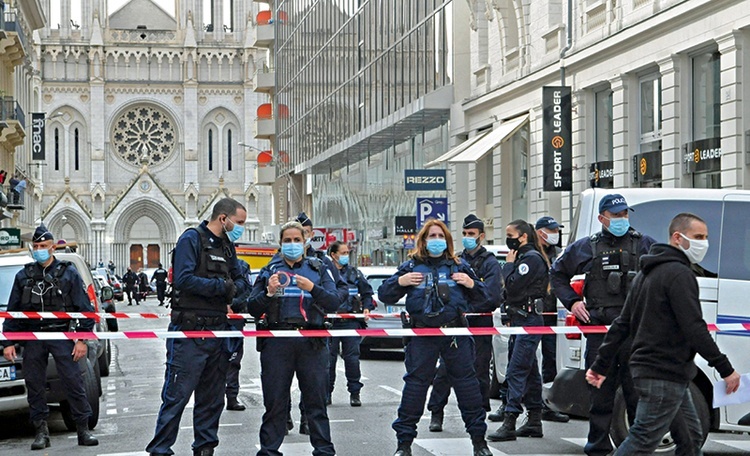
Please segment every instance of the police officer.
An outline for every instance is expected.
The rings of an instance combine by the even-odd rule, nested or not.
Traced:
[[[76,425],[79,445],[90,446],[98,445],[98,441],[89,430],[88,421],[92,413],[86,394],[78,362],[86,359],[88,347],[83,340],[40,340],[23,342],[24,349],[22,366],[30,410],[30,418],[36,430],[35,439],[31,446],[32,451],[50,447],[50,439],[47,421],[49,414],[45,392],[48,357],[52,354]],[[54,237],[42,223],[35,231],[32,240],[34,262],[26,265],[15,276],[8,302],[7,311],[41,311],[94,312],[93,308],[88,298],[83,281],[71,262],[57,260],[54,256]],[[35,320],[5,319],[2,330],[6,333],[21,331],[61,332],[69,330],[71,321],[67,320]],[[17,356],[14,342],[2,341],[4,358],[13,362]],[[94,320],[79,320],[76,330],[88,332],[93,331]]]
[[[313,454],[317,456],[332,456],[336,454],[330,435],[330,428],[326,407],[326,398],[328,387],[328,354],[327,340],[322,338],[258,338],[261,367],[261,379],[265,411],[260,429],[260,449],[257,456],[278,455],[286,433],[286,419],[289,411],[291,382],[296,373],[309,426],[310,442],[314,448]],[[338,310],[339,303],[332,275],[323,262],[316,258],[306,257],[304,247],[305,237],[302,225],[294,221],[283,225],[280,232],[281,255],[274,257],[268,265],[262,269],[253,287],[248,304],[249,311],[259,322],[259,328],[278,330],[323,329],[325,314]]]
[[[159,263],[157,268],[152,275],[151,282],[156,281],[157,297],[159,301],[159,306],[164,306],[165,293],[167,286],[168,271],[164,269],[161,263]]]
[[[136,304],[140,305],[139,304],[139,283],[140,281],[138,276],[129,266],[123,278],[123,280],[125,287],[125,291],[128,297],[129,303],[128,305],[132,305],[133,297],[135,297]]]
[[[505,303],[511,326],[517,327],[532,326],[541,326],[543,322],[542,316],[545,297],[548,291],[548,273],[549,265],[545,256],[541,253],[542,247],[532,226],[523,220],[515,220],[506,226],[506,245],[510,250],[507,256],[507,262],[501,267],[504,281]],[[515,441],[517,436],[526,437],[543,437],[541,418],[542,404],[542,383],[536,356],[536,352],[542,336],[530,335],[516,335],[506,374],[508,384],[507,399],[502,427],[487,437],[493,441]],[[516,419],[523,410],[522,402],[526,407],[528,415],[527,422],[516,430]]]
[[[223,198],[214,205],[210,221],[204,221],[196,228],[188,229],[181,235],[173,252],[173,277],[174,297],[170,331],[210,330],[228,330],[227,317],[236,289],[234,281],[241,279],[233,243],[243,235],[246,211],[240,203],[230,198]],[[182,412],[195,391],[193,455],[211,456],[219,442],[217,434],[220,416],[224,406],[225,383],[229,357],[226,340],[218,338],[167,339],[167,341],[167,359],[164,383],[161,396],[162,404],[157,418],[155,436],[145,449],[152,455],[174,455],[171,447],[176,441]]]
[[[473,214],[469,214],[464,220],[462,230],[462,244],[464,249],[460,257],[467,262],[480,280],[484,283],[489,298],[485,303],[472,302],[474,312],[491,313],[499,306],[501,301],[502,283],[499,263],[493,254],[485,249],[481,244],[485,240],[484,223]],[[447,375],[445,364],[441,362],[434,380],[427,408],[431,411],[431,421],[429,427],[430,432],[442,432],[444,409],[448,401],[451,385]],[[475,348],[475,369],[480,386],[484,411],[491,411],[489,394],[490,380],[490,363],[492,355],[492,336],[474,336]],[[493,327],[492,315],[488,316],[469,316],[467,319],[470,327]]]
[[[488,298],[485,285],[479,280],[467,263],[454,255],[452,237],[446,225],[440,221],[431,219],[422,228],[417,236],[416,246],[409,260],[400,265],[396,273],[381,284],[378,290],[379,299],[387,304],[394,304],[406,294],[406,307],[411,319],[411,326],[417,328],[467,327],[463,313],[473,311],[473,303],[484,304]],[[417,435],[417,424],[423,413],[428,389],[435,374],[438,357],[444,362],[448,376],[456,394],[464,423],[472,440],[474,456],[488,456],[492,454],[485,441],[486,425],[481,393],[474,366],[474,339],[469,336],[431,336],[410,338],[405,347],[405,360],[406,372],[401,403],[398,410],[398,418],[391,424],[397,435],[398,447],[394,456],[412,456],[411,444]]]
[[[329,254],[342,279],[348,284],[349,294],[347,301],[339,306],[337,313],[360,313],[369,314],[374,308],[372,287],[362,273],[355,267],[350,265],[348,246],[340,241],[335,241],[329,248]],[[336,376],[336,366],[340,347],[341,355],[344,360],[345,373],[347,381],[347,388],[350,395],[350,405],[354,407],[361,406],[360,390],[364,386],[361,382],[360,359],[360,347],[361,337],[354,336],[352,337],[333,337],[329,346],[330,353],[329,372],[329,404],[334,389]],[[332,329],[359,329],[364,327],[364,321],[355,319],[339,318],[332,321]]]
[[[232,411],[242,411],[246,410],[246,406],[238,399],[239,390],[240,386],[239,381],[239,374],[241,367],[241,361],[244,355],[244,338],[241,337],[227,338],[227,341],[230,354],[226,380],[226,409]],[[250,276],[251,272],[248,264],[246,261],[238,259],[237,261],[241,276],[235,283],[237,290],[236,296],[233,300],[231,308],[233,313],[247,313],[247,300],[250,295],[252,285]],[[245,325],[245,320],[234,318],[229,320],[229,324],[231,328],[241,331]]]
[[[147,297],[150,290],[149,280],[147,274],[140,267],[137,275],[138,279],[138,287],[140,298],[145,301]]]
[[[553,292],[566,308],[573,313],[581,323],[594,325],[610,325],[621,312],[631,281],[639,269],[639,258],[647,252],[655,240],[634,230],[629,223],[629,208],[624,197],[618,194],[607,194],[599,202],[599,220],[603,230],[589,237],[580,239],[569,245],[552,266],[550,276]],[[624,346],[606,374],[607,379],[600,389],[590,388],[590,411],[588,441],[583,449],[588,456],[608,455],[612,450],[609,434],[616,388],[621,384],[630,416],[634,416],[637,398],[627,364],[630,346]],[[605,334],[586,334],[585,369],[593,364]],[[584,300],[571,288],[570,281],[573,276],[585,273]]]
[[[559,224],[552,216],[545,216],[538,219],[535,225],[536,233],[543,247],[543,252],[547,258],[549,263],[553,263],[558,255],[558,249],[561,244],[561,229],[565,227]],[[546,334],[541,336],[542,358],[542,383],[553,382],[557,374],[556,361],[556,348],[557,334]],[[557,299],[553,293],[548,293],[545,298],[543,320],[544,326],[557,326]],[[570,416],[550,409],[544,403],[542,413],[542,420],[557,422],[568,422]]]

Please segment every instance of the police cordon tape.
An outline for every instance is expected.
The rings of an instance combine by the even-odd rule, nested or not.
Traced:
[[[351,329],[329,330],[324,329],[306,330],[232,330],[210,331],[170,331],[166,330],[150,331],[146,330],[115,332],[0,332],[0,340],[22,341],[37,340],[56,340],[157,339],[227,338],[241,337],[249,338],[352,337],[360,336],[369,337],[449,336],[529,335],[568,334],[601,334],[607,332],[609,326],[536,326],[528,327],[416,328],[412,329]],[[750,323],[733,323],[729,324],[707,324],[708,330],[712,332],[750,331]]]
[[[82,312],[20,312],[16,311],[8,312],[0,312],[0,319],[93,319],[97,320],[102,318],[111,319],[155,319],[168,318],[172,315],[168,313],[134,313],[114,312],[110,313]],[[391,318],[399,318],[401,313],[394,313],[384,314],[374,313],[366,314],[356,313],[340,314],[337,313],[333,314],[327,314],[325,318],[334,319],[361,319],[368,318],[372,319]],[[235,313],[231,314],[227,314],[228,319],[253,319],[252,315],[243,313]],[[478,316],[492,316],[494,313],[486,312],[484,313],[465,313],[464,315],[469,317]],[[557,312],[545,312],[540,315],[558,315]],[[499,315],[506,315],[504,312]]]

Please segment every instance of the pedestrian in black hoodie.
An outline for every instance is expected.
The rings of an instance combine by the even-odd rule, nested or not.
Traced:
[[[669,244],[656,244],[640,260],[641,268],[626,299],[622,312],[609,329],[596,360],[586,375],[587,381],[595,387],[600,387],[620,345],[629,337],[633,337],[630,367],[639,398],[635,421],[626,439],[614,455],[644,455],[653,453],[675,417],[679,414],[686,426],[686,433],[673,433],[679,454],[701,454],[704,437],[688,386],[696,374],[697,368],[694,363],[695,354],[699,353],[725,380],[727,394],[738,390],[740,378],[725,355],[721,353],[708,331],[700,306],[698,284],[690,265],[701,262],[708,248],[708,233],[706,223],[696,215],[683,213],[674,217],[669,226]]]

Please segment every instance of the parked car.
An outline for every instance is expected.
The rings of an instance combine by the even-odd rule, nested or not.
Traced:
[[[17,359],[12,362],[0,357],[0,413],[16,412],[28,409],[27,393],[22,370],[23,348],[17,350]],[[87,357],[81,359],[79,363],[87,396],[93,413],[89,419],[89,429],[94,429],[99,419],[99,398],[102,394],[99,366],[99,358],[108,357],[108,345],[96,340],[87,340],[88,350]],[[24,265],[33,261],[27,250],[8,253],[0,253],[0,310],[6,310],[14,277],[22,269]],[[50,356],[47,368],[47,402],[53,406],[59,406],[66,426],[71,431],[77,429],[65,396],[64,388],[58,376],[54,359]],[[95,311],[100,312],[102,307],[99,294],[96,290],[95,282],[83,257],[75,253],[59,251],[54,254],[58,259],[71,262],[82,277],[89,298]],[[94,332],[106,332],[107,324],[105,320],[96,321]],[[107,287],[108,291],[102,292],[102,297],[112,299],[111,288]],[[66,245],[60,245],[57,249],[64,249]]]
[[[95,271],[105,278],[108,285],[112,287],[114,294],[114,298],[119,301],[123,301],[124,297],[124,290],[121,282],[116,275],[112,274],[108,268],[96,268]]]
[[[367,279],[375,293],[373,297],[375,308],[371,313],[374,314],[396,314],[405,310],[405,296],[394,305],[388,305],[378,300],[377,295],[378,288],[384,281],[392,276],[396,273],[397,267],[362,267],[358,268]],[[364,357],[373,349],[403,349],[403,340],[399,337],[363,337],[360,347],[361,353]],[[368,329],[401,329],[402,325],[400,317],[396,316],[388,316],[380,318],[370,318],[367,322]]]

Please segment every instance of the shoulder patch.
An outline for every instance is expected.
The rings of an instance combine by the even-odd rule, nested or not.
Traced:
[[[529,271],[529,267],[525,262],[518,266],[520,267],[518,268],[520,276],[521,275],[526,275]]]

